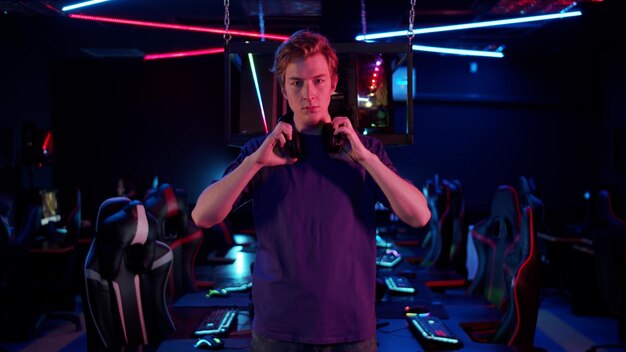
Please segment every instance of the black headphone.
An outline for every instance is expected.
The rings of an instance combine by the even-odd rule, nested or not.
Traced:
[[[325,123],[322,127],[321,139],[326,151],[330,154],[334,154],[339,153],[343,149],[345,138],[342,134],[334,134],[334,128],[332,123]],[[295,130],[294,127],[291,140],[287,140],[283,149],[288,156],[292,158],[297,158],[299,159],[306,156],[300,141],[300,133]],[[286,114],[279,118],[279,122],[285,122],[293,125],[293,112],[289,110]]]

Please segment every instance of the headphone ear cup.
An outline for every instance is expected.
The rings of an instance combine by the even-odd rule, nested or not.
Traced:
[[[344,139],[342,134],[334,135],[334,128],[332,123],[325,123],[322,128],[322,132],[321,136],[322,140],[327,152],[331,154],[335,154],[340,152],[343,149]]]
[[[294,129],[292,134],[292,138],[291,141],[287,140],[285,144],[285,148],[287,155],[291,158],[296,158],[300,159],[301,158],[303,153],[302,152],[299,133]]]

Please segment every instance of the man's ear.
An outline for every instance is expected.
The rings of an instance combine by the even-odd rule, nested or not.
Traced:
[[[279,83],[281,91],[281,92],[284,98],[287,99],[287,95],[285,89],[284,84],[280,85]]]
[[[338,80],[338,75],[335,75],[331,80],[331,90],[334,92],[337,86]]]

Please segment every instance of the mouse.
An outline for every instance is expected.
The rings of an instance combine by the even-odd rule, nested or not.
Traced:
[[[225,297],[229,295],[228,291],[227,290],[223,288],[218,288],[220,289],[211,289],[206,295],[206,297]]]
[[[224,345],[224,341],[221,339],[217,337],[210,335],[208,335],[198,339],[196,343],[195,342],[194,347],[198,349],[213,350],[217,350],[222,349]]]
[[[416,273],[414,271],[410,270],[405,270],[398,272],[398,274],[396,275],[401,276],[407,278],[414,278],[416,277]]]
[[[421,306],[407,306],[404,308],[404,312],[406,313],[421,314],[426,314],[430,313],[430,311],[427,307]]]

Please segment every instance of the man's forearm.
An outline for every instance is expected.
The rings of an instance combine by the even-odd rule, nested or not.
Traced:
[[[429,220],[431,215],[425,198],[421,191],[387,167],[375,154],[371,154],[371,157],[361,161],[361,165],[366,169],[381,189],[389,201],[393,212],[403,221],[409,225],[415,227],[420,227],[425,225]]]
[[[224,220],[232,209],[235,202],[249,182],[253,177],[263,166],[253,161],[250,157],[246,157],[242,163],[234,170],[220,180],[207,187],[200,195],[192,212],[192,218],[198,226],[206,228],[210,227]]]

